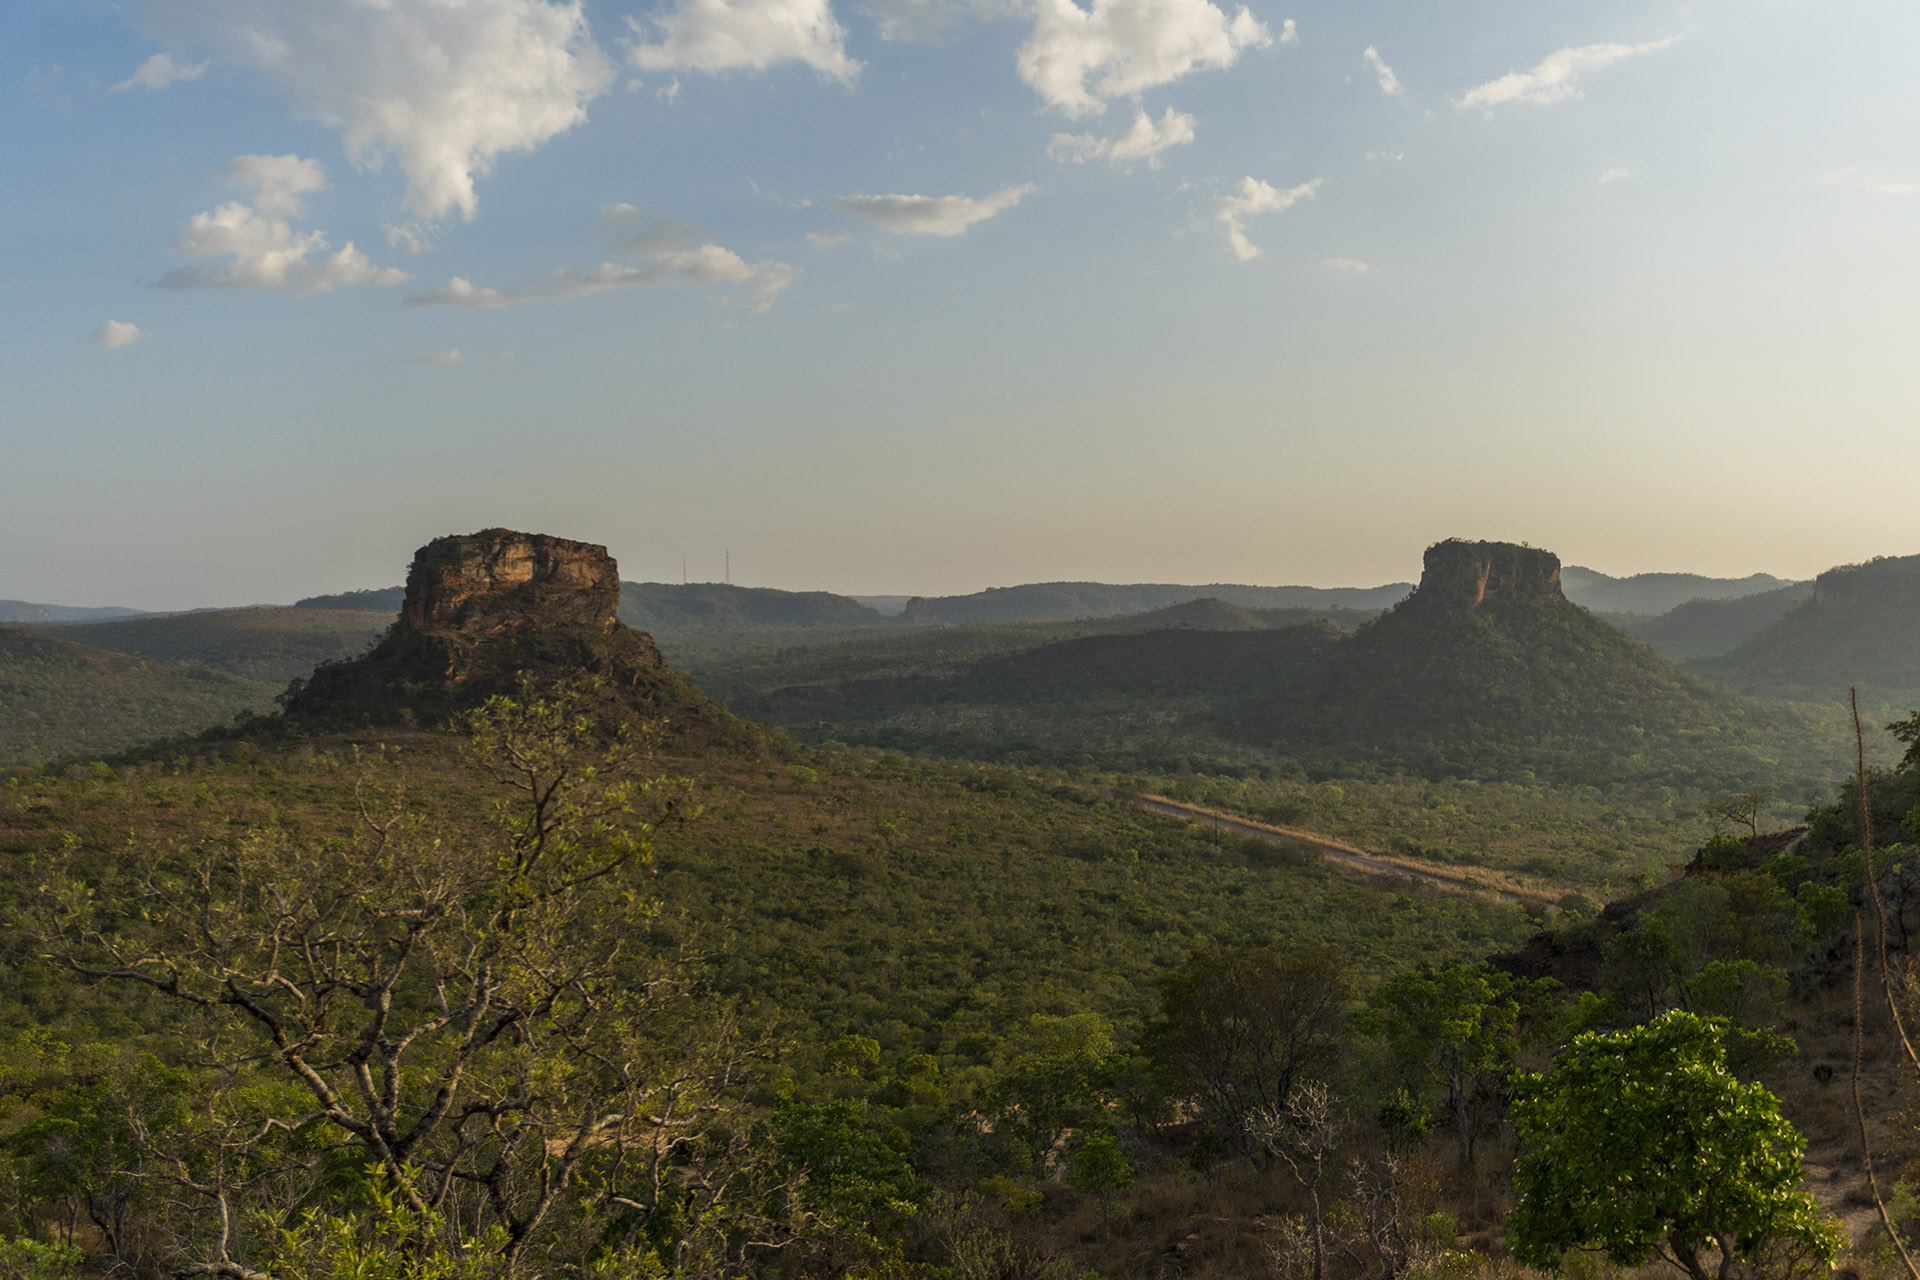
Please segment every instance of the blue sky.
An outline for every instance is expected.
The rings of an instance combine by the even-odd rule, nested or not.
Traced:
[[[1215,4],[1212,0],[128,0],[27,0],[1,9],[0,381],[0,597],[159,608],[251,602],[398,581],[414,545],[496,523],[608,543],[629,578],[717,578],[729,548],[736,583],[855,592],[945,593],[1040,579],[1368,583],[1412,577],[1424,544],[1450,535],[1523,539],[1599,569],[1809,575],[1830,564],[1920,550],[1902,479],[1920,472],[1915,288],[1920,257],[1920,9],[1888,2]]]

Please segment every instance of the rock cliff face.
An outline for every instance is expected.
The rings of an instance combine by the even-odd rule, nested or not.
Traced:
[[[1425,553],[1422,577],[1412,599],[1430,607],[1449,607],[1475,613],[1488,603],[1505,598],[1563,599],[1558,556],[1543,550],[1500,542],[1472,542],[1454,539],[1434,544]]]
[[[649,723],[664,726],[662,742],[678,750],[747,749],[758,741],[756,733],[715,706],[667,667],[650,635],[617,622],[620,588],[616,564],[603,547],[544,535],[489,528],[479,533],[438,539],[415,553],[400,618],[375,649],[349,662],[324,664],[282,698],[287,718],[309,729],[345,730],[375,725],[443,726],[494,694],[522,697],[560,689],[604,724]]]
[[[602,546],[496,528],[474,534],[439,538],[417,551],[407,581],[401,626],[414,632],[447,628],[482,634],[528,627],[588,627],[608,631],[614,628],[620,595],[617,564]]]

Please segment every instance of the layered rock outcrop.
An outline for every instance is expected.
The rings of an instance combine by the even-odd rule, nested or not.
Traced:
[[[1428,606],[1450,607],[1476,613],[1488,603],[1502,599],[1564,600],[1560,579],[1560,561],[1554,553],[1517,544],[1453,539],[1430,546],[1425,553],[1422,576],[1413,599]]]
[[[651,637],[616,620],[621,590],[616,563],[603,546],[497,528],[435,540],[415,553],[400,617],[375,649],[352,661],[323,665],[282,699],[288,721],[308,728],[340,729],[389,724],[432,726],[451,722],[492,695],[521,697],[559,690],[606,725],[641,722],[664,726],[662,741],[681,749],[720,747],[742,749],[756,740],[753,732],[712,704],[667,667]]]
[[[617,565],[604,546],[495,528],[472,534],[439,538],[417,551],[408,576],[401,624],[410,631],[450,628],[477,634],[527,627],[589,627],[608,632],[614,627],[621,594]]]

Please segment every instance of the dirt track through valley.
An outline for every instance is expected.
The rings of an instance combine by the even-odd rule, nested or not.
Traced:
[[[1553,904],[1559,896],[1549,891],[1505,883],[1494,873],[1463,871],[1375,853],[1314,833],[1278,827],[1154,795],[1143,795],[1129,802],[1140,810],[1201,822],[1218,829],[1280,843],[1306,844],[1318,850],[1322,856],[1369,874],[1408,877],[1454,891],[1490,896],[1503,902]]]

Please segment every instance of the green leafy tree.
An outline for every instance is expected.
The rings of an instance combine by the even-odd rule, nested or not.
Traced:
[[[1246,1119],[1257,1111],[1281,1112],[1299,1080],[1327,1073],[1343,1049],[1348,989],[1341,957],[1327,949],[1276,950],[1265,946],[1203,951],[1162,983],[1160,1017],[1147,1029],[1145,1044],[1149,1055],[1184,1093],[1198,1101],[1204,1117],[1238,1152],[1264,1162],[1271,1158],[1260,1142],[1247,1131]]]
[[[1453,1123],[1462,1168],[1471,1164],[1479,1132],[1500,1104],[1502,1088],[1521,1045],[1523,1005],[1544,998],[1544,990],[1483,964],[1407,970],[1383,982],[1369,997],[1367,1022],[1384,1037],[1396,1057],[1428,1086],[1439,1091],[1444,1110]]]
[[[396,803],[365,803],[359,837],[328,839],[281,830],[209,831],[187,842],[136,846],[104,871],[58,862],[45,870],[39,928],[45,953],[84,978],[139,990],[171,1009],[183,1050],[213,1056],[218,1084],[194,1102],[195,1121],[145,1146],[149,1182],[170,1186],[197,1226],[178,1242],[180,1273],[243,1275],[261,1246],[254,1225],[298,1206],[324,1204],[363,1224],[368,1181],[375,1178],[412,1225],[447,1223],[452,1251],[493,1250],[502,1275],[545,1273],[584,1262],[606,1220],[656,1224],[671,1201],[688,1227],[664,1247],[663,1265],[683,1264],[699,1239],[728,1248],[718,1222],[755,1166],[737,1153],[744,1126],[724,1122],[736,1052],[728,1018],[688,989],[685,971],[644,951],[652,904],[639,892],[657,823],[680,808],[681,787],[653,775],[643,740],[605,734],[564,699],[491,700],[471,717],[470,766],[499,799],[476,823],[431,826]]]
[[[1516,1169],[1517,1206],[1507,1222],[1514,1257],[1528,1265],[1557,1270],[1568,1249],[1598,1249],[1616,1266],[1638,1266],[1657,1256],[1695,1280],[1739,1275],[1742,1264],[1760,1265],[1781,1245],[1830,1262],[1838,1248],[1837,1227],[1800,1191],[1802,1141],[1763,1086],[1741,1082],[1726,1070],[1720,1022],[1673,1010],[1648,1024],[1618,1032],[1581,1034],[1544,1073],[1523,1073],[1514,1079],[1513,1125],[1526,1149]]]
[[[1134,1170],[1114,1135],[1104,1130],[1096,1130],[1084,1136],[1075,1152],[1069,1180],[1072,1186],[1081,1192],[1097,1196],[1101,1202],[1103,1231],[1110,1229],[1111,1205],[1116,1193],[1133,1185]]]
[[[1018,1138],[1035,1160],[1042,1160],[1067,1130],[1102,1124],[1110,1108],[1119,1064],[1112,1027],[1096,1013],[1083,1013],[1059,1017],[1037,1014],[1030,1020],[1011,1061],[988,1093],[1003,1126]]]

